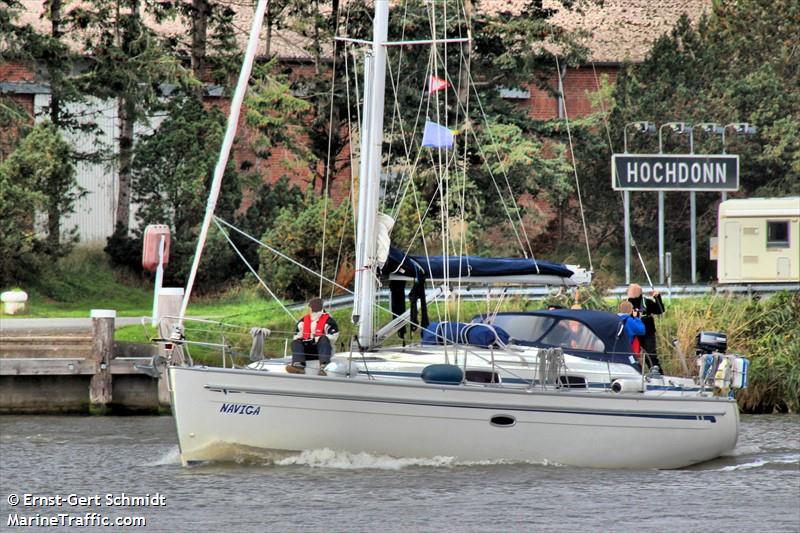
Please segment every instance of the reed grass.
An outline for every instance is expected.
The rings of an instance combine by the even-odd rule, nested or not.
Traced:
[[[765,299],[737,296],[715,296],[676,300],[667,306],[666,313],[657,319],[658,354],[668,374],[681,374],[679,350],[687,355],[693,372],[695,336],[701,331],[718,331],[728,334],[728,353],[740,354],[750,359],[749,387],[736,395],[742,409],[747,412],[800,412],[800,294],[796,292],[782,292]],[[677,348],[673,350],[673,340]]]

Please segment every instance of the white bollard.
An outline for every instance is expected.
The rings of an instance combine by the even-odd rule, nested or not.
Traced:
[[[9,291],[3,292],[0,295],[0,300],[3,303],[4,313],[11,315],[18,314],[24,312],[28,296],[25,291],[17,290],[13,290]]]

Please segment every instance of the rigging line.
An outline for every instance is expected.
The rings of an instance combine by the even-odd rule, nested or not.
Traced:
[[[426,82],[423,80],[415,122],[411,131],[416,134],[422,111],[422,104],[426,102],[425,95]],[[395,197],[391,211],[395,219],[398,217],[400,209],[404,200],[408,186],[407,184],[401,197]],[[423,148],[419,146],[414,162],[409,172],[403,176],[403,179],[413,180],[413,176],[423,152]],[[400,124],[401,136],[406,154],[406,166],[411,161],[411,155],[403,125],[402,116],[401,117]],[[399,100],[397,96],[397,92],[395,89],[393,105],[397,108],[399,115]],[[426,68],[426,79],[430,69],[430,60]],[[389,65],[389,72],[393,83],[393,75],[391,67]],[[416,136],[412,140],[412,145],[417,146]],[[398,188],[403,186],[402,180]],[[428,111],[428,107],[426,107],[426,116]]]
[[[391,71],[391,61],[388,60],[388,49],[387,52],[387,63],[390,73],[390,81],[395,97],[395,101],[397,98],[397,87],[399,87],[401,78],[400,74],[401,72],[404,47],[401,46],[398,52],[397,77],[397,85],[394,84],[393,77]],[[392,155],[394,144],[391,140],[394,138],[395,119],[397,118],[400,123],[402,119],[399,112],[399,106],[393,108],[389,136],[390,141],[386,160],[389,165],[392,160]],[[407,15],[408,11],[408,2],[405,2],[403,16],[401,26],[401,41],[405,41]],[[386,196],[389,180],[384,181],[383,193],[381,198],[381,202],[385,209],[386,201]],[[402,122],[400,126],[401,132],[401,137],[403,136],[402,127]]]
[[[442,172],[442,149],[440,146],[437,150],[438,167],[433,159],[433,154],[431,153],[431,161],[438,184],[439,182],[440,210],[440,228],[442,255],[444,273],[442,284],[443,288],[449,278],[449,265],[447,259],[447,252],[448,248],[446,228],[447,204],[447,196],[446,169]],[[436,8],[435,3],[428,3],[429,19],[432,37],[435,41],[437,32],[436,21]],[[435,43],[431,45],[433,61],[433,75],[438,77],[439,71],[438,61],[439,57],[438,48]],[[441,126],[440,95],[438,90],[434,97],[435,107],[436,123]],[[448,313],[446,304],[444,310],[445,321],[447,321]],[[448,355],[445,348],[445,361],[447,362]],[[444,68],[446,78],[446,62]],[[445,127],[447,127],[446,116],[445,117]],[[431,280],[434,287],[433,279]]]
[[[484,163],[503,207],[505,211],[515,237],[525,257],[528,257],[528,253],[517,229],[508,207],[503,196],[503,194],[488,163],[488,159],[474,130],[470,129],[476,145],[484,160]],[[538,264],[534,263],[537,270],[537,274],[539,273]]]
[[[333,280],[326,278],[315,271],[267,244],[259,240],[221,218],[215,216],[214,218],[224,225],[273,253],[299,267],[305,271],[315,276],[323,277],[324,280],[347,292],[354,295],[353,291]]]
[[[606,111],[604,102],[602,98],[600,98],[600,103],[603,116],[603,120],[610,152],[613,156],[614,150],[610,132],[610,128],[608,119],[609,115]],[[645,274],[652,289],[653,286],[647,268],[635,239],[631,228],[628,229],[631,235],[631,244],[635,250],[639,259]],[[598,92],[600,91],[600,87],[594,61],[591,62],[594,75],[595,82]],[[618,194],[620,200],[624,205],[624,192],[619,189]],[[620,185],[619,178],[617,175],[617,185]]]
[[[263,247],[282,258],[287,260],[311,274],[315,276],[320,276],[317,272],[303,265],[297,261],[252,236],[215,215],[214,220],[215,224],[222,230],[220,224],[224,225],[250,240]],[[377,309],[384,311],[394,318],[398,318],[401,316],[394,313],[389,309],[376,302],[372,302],[372,306]],[[352,291],[332,280],[325,278],[326,281],[339,287],[348,293],[355,295]],[[409,324],[421,329],[426,329],[419,324],[411,321],[410,319],[403,319]],[[247,262],[245,262],[254,274],[255,273]],[[295,320],[289,311],[284,307],[291,317]],[[221,232],[228,238],[225,232]],[[435,336],[442,338],[439,334]],[[239,253],[240,258],[244,258]],[[234,249],[238,251],[234,245]],[[262,283],[264,282],[259,278]]]
[[[239,257],[245,264],[250,271],[267,291],[270,295],[290,317],[295,322],[297,319],[267,285],[233,242],[227,232],[225,232],[219,222],[219,218],[215,216],[213,220],[216,226]]]
[[[349,53],[346,45],[345,50],[345,73],[347,118],[348,140],[352,141],[353,135],[351,104],[350,75],[349,72]],[[354,202],[353,194],[355,181],[355,173],[354,156],[352,142],[349,142],[349,147],[348,151],[350,171],[350,189],[348,192],[348,197],[352,206]],[[344,220],[342,226],[343,228],[348,225]],[[355,76],[356,84],[358,76]],[[352,220],[355,221],[354,215]],[[355,232],[355,223],[354,230]]]
[[[394,73],[389,63],[388,68],[390,79],[390,83],[393,89],[393,106],[399,117],[399,127],[404,148],[406,161],[405,166],[408,166],[411,159],[411,153],[406,136],[398,97],[399,77],[396,84],[394,80]],[[425,101],[425,82],[423,81],[417,112],[415,119],[414,126],[412,131],[416,133],[422,109],[422,105]],[[404,175],[401,181],[398,185],[398,191],[403,185],[403,181],[414,172],[421,156],[422,150],[420,146],[410,173]],[[398,201],[398,196],[395,196],[391,211],[394,218],[396,218],[399,212]],[[403,194],[399,201],[401,205],[407,189],[407,184]],[[426,78],[429,71],[429,63],[426,72]]]
[[[341,258],[342,254],[343,244],[345,231],[347,227],[347,224],[342,224],[340,234],[340,240],[338,249],[337,254],[337,258],[334,271],[334,278],[338,272]],[[332,299],[335,291],[335,287],[331,287],[330,299]],[[347,210],[350,211],[352,207],[351,203]]]
[[[355,220],[355,214],[352,210],[354,203],[353,192],[355,189],[355,173],[354,156],[352,146],[352,142],[348,150],[350,177],[350,188],[348,192],[349,204],[348,211],[342,221],[340,239],[334,271],[334,278],[338,272],[340,264],[344,235],[346,229],[348,225],[348,219],[353,219],[354,236],[356,231]],[[351,83],[349,65],[350,54],[348,48],[348,43],[345,42],[344,56],[345,78],[345,86],[347,117],[348,139],[353,139],[353,134],[351,104]],[[349,6],[345,18],[345,28],[348,28],[349,14]],[[334,295],[335,287],[331,287],[331,299]],[[354,76],[357,84],[358,76]],[[346,216],[350,213],[351,217]],[[353,57],[355,63],[355,55]]]
[[[336,53],[338,42],[334,38],[332,56],[333,62],[332,69],[330,95],[329,106],[329,121],[327,151],[325,166],[325,172],[323,196],[323,223],[321,245],[320,275],[324,274],[325,256],[325,247],[327,232],[327,223],[328,211],[330,178],[331,166],[335,166],[335,161],[331,162],[332,141],[334,106],[334,102],[336,71],[337,66]],[[338,4],[336,13],[334,14],[336,21],[334,29],[334,36],[338,36],[339,23],[341,6]],[[320,277],[319,291],[318,296],[322,298],[323,284],[322,277]]]
[[[577,170],[577,166],[575,163],[575,154],[572,139],[569,119],[567,109],[565,96],[562,91],[561,98],[564,111],[565,121],[567,131],[571,157],[578,198],[585,241],[590,269],[593,271],[593,266],[590,246],[589,244],[588,231],[585,216]],[[559,84],[563,92],[563,83],[558,56],[559,55],[555,55],[556,66]]]
[[[486,132],[494,148],[494,153],[499,165],[500,170],[506,184],[512,203],[515,207],[518,221],[527,246],[527,251],[520,240],[520,245],[525,256],[533,259],[538,275],[539,271],[538,263],[535,262],[535,256],[523,221],[521,215],[521,211],[517,205],[504,163],[499,153],[497,146],[498,144],[491,131],[487,115],[481,101],[473,78],[470,70],[469,81],[475,95],[477,103],[486,127]],[[488,160],[483,152],[483,149],[479,146],[481,152],[484,160]],[[477,136],[476,143],[478,143]]]
[[[467,161],[467,142],[466,135],[463,144],[463,154],[460,202],[459,257],[463,258],[466,250],[466,237],[467,233],[465,205],[467,181],[466,177]],[[463,70],[470,71],[471,59],[464,56],[464,48],[467,47],[468,55],[471,49],[471,42],[459,45],[459,52],[458,85],[456,89],[456,98],[459,103],[463,89]],[[459,273],[456,297],[456,321],[460,322],[463,259],[459,261]],[[469,126],[469,94],[467,90],[467,100],[464,104],[464,130]],[[461,11],[458,15],[458,36],[462,39]],[[462,1],[463,12],[468,32],[470,22],[467,18],[466,9]],[[456,124],[458,124],[458,116],[461,106],[456,105]],[[463,68],[466,63],[466,69]]]
[[[359,141],[364,132],[360,129],[362,125],[360,111],[362,103],[358,83],[359,79],[356,54],[353,54],[355,95],[356,105],[357,130],[359,133]],[[349,194],[351,203],[353,207],[352,215],[353,237],[355,243],[357,239],[356,201],[357,190],[356,185],[356,169],[351,164],[351,184]],[[353,153],[352,133],[353,129],[352,122],[350,118],[348,126],[351,133],[350,140],[350,152]],[[360,153],[361,143],[358,143],[359,155],[359,159],[364,155]],[[366,68],[366,60],[363,67]]]
[[[499,186],[498,186],[493,173],[488,163],[488,159],[480,144],[477,135],[474,130],[470,128],[472,135],[483,158],[485,166],[494,184],[500,200],[510,224],[513,232],[522,252],[525,257],[530,257],[535,260],[535,256],[529,243],[528,250],[526,250],[521,238]],[[496,143],[488,130],[489,123],[485,111],[482,106],[474,81],[470,75],[470,82],[476,95],[476,99],[478,103],[482,116],[487,127],[487,132],[495,145]],[[495,146],[496,155],[500,164],[500,170],[508,180],[504,166]],[[527,239],[527,234],[524,229],[524,225],[522,225],[523,233]],[[512,204],[516,203],[512,195]],[[538,264],[535,265],[538,273]],[[449,80],[450,79],[446,72],[445,74]],[[521,220],[518,212],[518,218]]]
[[[411,184],[419,225],[420,233],[429,273],[431,270],[430,255],[424,229],[423,222],[424,218],[422,217],[418,198],[416,185],[413,179],[413,175],[410,175],[409,179]],[[425,114],[427,118],[430,109],[430,92],[426,100],[426,109]],[[429,69],[433,58],[432,53],[429,53],[429,58],[428,67]],[[430,280],[431,286],[435,291],[436,287],[434,280]],[[408,252],[413,244],[413,239],[406,252],[407,257]],[[436,195],[434,191],[429,209]],[[419,153],[421,155],[424,149],[421,146]],[[437,309],[437,318],[441,318],[438,312],[438,306]]]

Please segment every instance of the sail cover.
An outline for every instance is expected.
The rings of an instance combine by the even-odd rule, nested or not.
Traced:
[[[459,278],[463,281],[481,282],[497,278],[513,278],[522,283],[529,276],[532,282],[541,277],[569,279],[575,273],[564,265],[547,261],[522,258],[510,258],[506,257],[490,258],[471,256],[451,256],[445,258],[441,256],[411,256],[391,246],[388,259],[382,271],[393,279],[413,279],[419,275],[414,274],[421,268],[426,279],[443,279],[447,277],[454,280]]]

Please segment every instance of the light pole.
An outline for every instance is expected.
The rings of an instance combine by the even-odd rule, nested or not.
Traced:
[[[695,124],[695,128],[698,128],[707,134],[712,134],[721,135],[722,139],[722,153],[725,154],[725,128],[719,124],[714,122],[703,122],[701,123]],[[721,201],[725,201],[727,198],[727,192],[722,190],[721,195]]]
[[[730,123],[720,128],[721,131],[715,131],[715,133],[721,133],[723,154],[726,154],[726,132],[728,128],[733,128],[735,132],[745,135],[754,135],[758,131],[757,127],[745,122],[740,123]],[[722,201],[727,200],[727,192],[722,192]]]
[[[665,272],[664,267],[664,212],[664,191],[658,191],[658,212],[659,264],[659,283],[663,285]],[[659,136],[659,154],[663,154],[663,143],[662,132],[665,127],[669,127],[677,134],[691,133],[692,127],[683,122],[670,122],[661,125],[658,132]],[[691,148],[693,149],[693,138],[690,137]]]
[[[690,193],[690,252],[691,274],[691,281],[694,285],[697,281],[696,270],[697,257],[696,253],[697,249],[696,242],[696,193],[693,189]],[[694,155],[694,127],[688,127],[690,143],[690,154]]]
[[[630,228],[630,190],[623,190],[624,217],[624,235],[625,257],[625,280],[626,284],[630,284],[631,280],[631,249],[632,243]],[[623,130],[624,154],[628,153],[627,131],[629,127],[634,126],[639,133],[655,133],[656,127],[654,123],[646,121],[636,121],[625,125]]]

